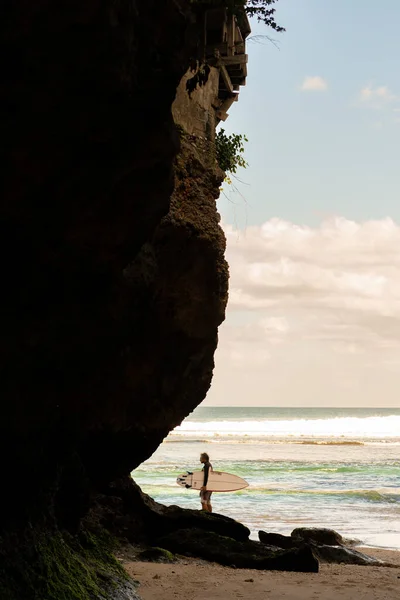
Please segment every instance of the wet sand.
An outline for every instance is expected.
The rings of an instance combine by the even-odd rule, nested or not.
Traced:
[[[175,564],[161,564],[138,562],[125,562],[125,566],[132,577],[140,582],[139,594],[143,600],[276,600],[280,599],[289,600],[344,600],[400,600],[400,552],[385,550],[360,548],[359,550],[384,561],[392,563],[395,567],[373,567],[346,565],[333,565],[321,564],[319,574],[235,569],[201,561],[185,559]]]

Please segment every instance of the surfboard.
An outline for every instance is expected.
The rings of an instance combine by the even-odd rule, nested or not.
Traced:
[[[237,491],[246,488],[249,484],[242,478],[233,474],[215,471],[210,471],[207,484],[207,491],[218,492],[228,492]],[[176,480],[177,484],[188,489],[200,490],[203,484],[204,478],[204,471],[195,471],[180,475]]]

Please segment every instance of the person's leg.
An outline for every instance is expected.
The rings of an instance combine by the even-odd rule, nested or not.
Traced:
[[[200,498],[202,507],[202,511],[203,510],[207,512],[212,512],[211,499],[211,492],[203,491],[200,492]]]

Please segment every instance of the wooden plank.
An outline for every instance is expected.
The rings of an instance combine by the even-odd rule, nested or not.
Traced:
[[[207,57],[212,57],[219,53],[222,56],[228,56],[228,45],[226,42],[224,43],[207,44],[205,51]],[[245,55],[245,46],[244,42],[236,42],[234,50],[234,56],[241,55]]]
[[[235,44],[240,43],[242,43],[244,40],[239,26],[237,20],[236,16],[235,18],[235,29],[234,40]]]
[[[223,64],[220,67],[220,73],[226,88],[231,93],[233,93],[233,86],[230,77],[226,68]]]
[[[233,103],[238,101],[239,94],[235,93],[237,94],[234,94],[224,100],[219,108],[219,110],[226,112],[227,112],[232,105]]]
[[[245,65],[248,61],[248,55],[246,54],[237,54],[233,56],[221,56],[220,60],[223,65],[228,66]]]
[[[233,56],[234,52],[235,42],[234,44],[235,37],[234,39],[235,33],[235,19],[234,15],[232,15],[227,17],[227,37],[228,53],[227,51],[228,56]]]
[[[231,81],[233,85],[244,86],[246,85],[246,78],[242,76],[238,77],[233,77],[232,76]]]
[[[245,40],[251,32],[251,28],[249,20],[246,13],[242,17],[241,30],[243,36]]]
[[[220,120],[224,121],[229,117],[228,112],[227,112],[234,102],[238,101],[239,94],[233,94],[233,95],[227,98],[223,101],[221,105],[216,111],[216,115]]]

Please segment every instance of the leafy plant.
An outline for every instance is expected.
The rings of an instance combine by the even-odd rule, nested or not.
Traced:
[[[202,5],[208,8],[211,6],[220,7],[226,7],[231,14],[235,14],[238,18],[245,13],[250,17],[257,17],[258,21],[263,22],[264,24],[278,32],[284,32],[285,30],[282,26],[278,25],[275,20],[275,15],[276,9],[272,6],[279,0],[190,0],[191,4],[196,5]]]
[[[220,129],[215,138],[217,160],[218,164],[222,170],[228,174],[236,174],[238,167],[246,168],[248,165],[243,156],[244,148],[244,143],[248,141],[247,136],[240,134],[236,134],[226,135],[225,130],[224,129]],[[227,178],[230,183],[230,179],[228,176]]]
[[[250,17],[257,17],[258,21],[263,23],[278,32],[284,32],[285,30],[282,26],[278,25],[275,20],[275,14],[276,10],[271,6],[279,0],[221,0],[216,0],[216,3],[223,5],[224,3],[228,8],[228,9],[240,19],[241,14],[246,13]]]

